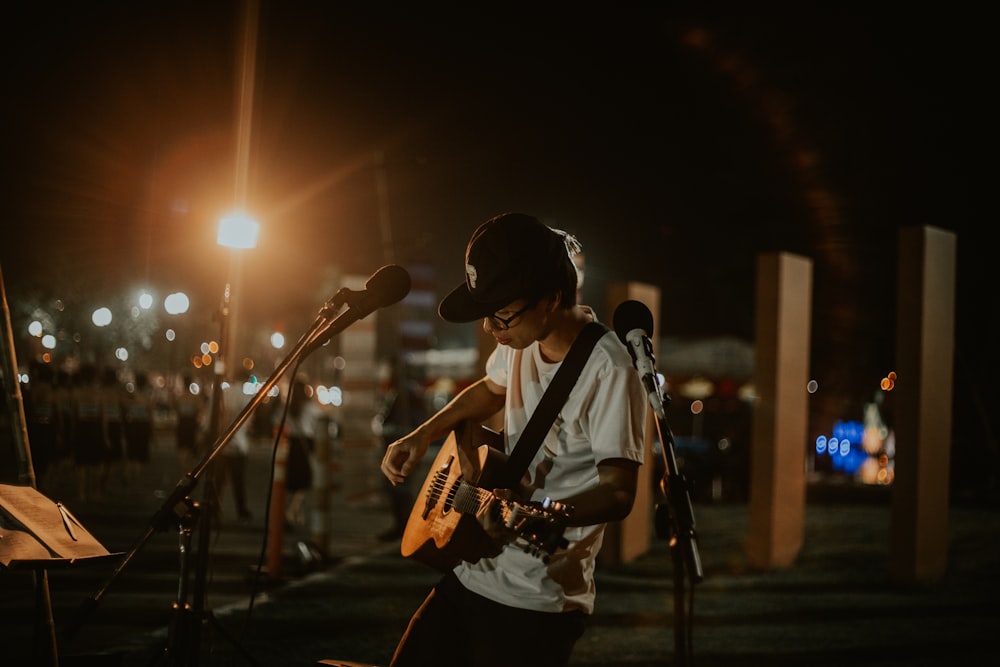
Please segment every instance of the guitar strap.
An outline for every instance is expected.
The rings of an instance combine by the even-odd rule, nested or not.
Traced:
[[[546,390],[504,466],[499,470],[495,483],[497,488],[517,489],[523,475],[545,437],[575,383],[595,344],[610,329],[596,320],[586,324],[574,341],[564,360]]]

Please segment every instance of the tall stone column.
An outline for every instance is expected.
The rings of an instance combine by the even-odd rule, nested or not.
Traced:
[[[758,256],[757,271],[755,354],[754,378],[757,396],[753,414],[747,554],[750,565],[758,569],[782,568],[791,565],[801,549],[804,529],[805,489],[805,464],[808,422],[808,396],[806,388],[809,370],[812,296],[812,261],[786,252]]]
[[[934,581],[944,574],[947,566],[949,486],[952,425],[956,252],[957,239],[954,233],[930,227],[914,227],[901,230],[899,236],[897,326],[897,375],[894,389],[896,450],[890,528],[890,577],[905,582]]]

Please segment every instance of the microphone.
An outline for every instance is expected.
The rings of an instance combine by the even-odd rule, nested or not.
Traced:
[[[411,280],[407,270],[397,265],[387,265],[379,269],[366,281],[364,290],[358,291],[343,288],[341,292],[349,308],[357,313],[357,319],[361,319],[377,309],[391,305],[403,299],[409,292],[411,288]]]
[[[309,346],[309,352],[325,345],[330,339],[351,324],[367,316],[376,309],[392,305],[403,299],[411,290],[411,279],[408,273],[403,267],[396,265],[386,265],[379,269],[366,281],[364,290],[353,290],[343,287],[321,310],[321,315],[325,315],[327,311],[334,312],[344,305],[349,309],[337,317],[324,329],[316,334]]]
[[[650,338],[653,328],[653,317],[647,306],[637,300],[626,300],[617,307],[613,315],[613,326],[618,337],[627,347],[647,393],[652,408],[659,417],[665,417],[663,401],[655,368],[655,361]]]

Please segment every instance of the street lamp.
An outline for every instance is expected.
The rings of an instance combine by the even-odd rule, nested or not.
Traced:
[[[219,223],[217,243],[222,246],[237,249],[251,249],[256,247],[259,231],[259,224],[244,213],[235,213],[222,218]]]
[[[232,213],[222,218],[219,222],[217,238],[218,245],[230,248],[229,280],[226,287],[224,308],[229,311],[222,316],[229,320],[221,340],[223,348],[222,358],[235,359],[233,342],[236,338],[239,286],[242,278],[242,254],[238,251],[256,248],[259,232],[259,224],[244,213]]]
[[[215,373],[210,429],[214,438],[220,431],[221,388],[224,376],[234,377],[232,369],[225,369],[226,361],[235,359],[233,342],[235,338],[238,289],[233,291],[232,284],[239,285],[242,275],[242,255],[239,251],[256,247],[259,230],[259,224],[244,213],[233,213],[219,220],[217,243],[221,246],[230,248],[230,261],[228,281],[225,287],[222,308],[220,314],[220,349],[216,350]]]

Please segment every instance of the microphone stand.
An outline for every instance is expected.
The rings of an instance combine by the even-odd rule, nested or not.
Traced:
[[[259,664],[219,624],[212,610],[205,608],[211,528],[221,518],[221,501],[215,481],[218,462],[214,462],[205,469],[205,483],[200,507],[197,503],[188,504],[186,517],[182,517],[179,529],[180,574],[177,596],[173,607],[174,617],[169,629],[167,641],[167,652],[177,663],[197,667],[202,639],[203,621],[207,621],[247,658],[249,664]],[[226,356],[220,356],[216,368],[208,432],[214,438],[219,432],[223,410],[222,382]],[[220,339],[223,343],[222,354],[229,355],[225,345],[229,338],[230,288],[227,284],[224,294],[223,304],[218,314],[220,322]],[[198,535],[194,575],[193,602],[188,604],[188,578],[191,568],[191,534],[200,519],[202,523]]]
[[[666,502],[656,507],[655,526],[658,537],[669,540],[673,565],[673,586],[675,649],[678,666],[684,667],[688,666],[691,653],[692,628],[684,604],[686,577],[690,580],[692,593],[694,585],[702,581],[704,575],[696,541],[695,520],[686,478],[678,469],[675,454],[673,437],[665,416],[666,409],[670,402],[670,397],[654,385],[650,389],[650,400],[656,419],[656,427],[665,464],[665,473],[660,483]]]
[[[121,559],[111,574],[81,606],[73,623],[66,628],[65,637],[73,638],[107,593],[113,583],[137,555],[154,534],[175,526],[179,531],[181,552],[181,578],[176,606],[183,613],[187,612],[187,577],[191,568],[185,556],[191,545],[190,534],[195,518],[201,511],[197,503],[191,500],[191,494],[216,457],[291,366],[338,334],[355,321],[369,314],[370,310],[351,308],[338,317],[332,318],[351,298],[351,291],[343,288],[320,309],[318,317],[287,356],[278,364],[271,376],[251,398],[240,413],[217,439],[197,465],[180,479],[173,490],[154,514],[140,537]],[[167,653],[172,657],[174,664],[185,667],[197,664],[197,652],[201,634],[197,630],[175,626],[171,630]],[[203,594],[204,575],[199,572],[196,577],[198,597]],[[211,506],[215,500],[208,495],[216,493],[210,483],[205,496]],[[183,640],[188,644],[183,648],[190,655],[184,655],[177,645]],[[201,600],[195,600],[195,608],[201,610]],[[207,549],[207,540],[201,540],[202,550]],[[213,399],[213,414],[217,402]],[[221,391],[217,384],[215,392]]]

